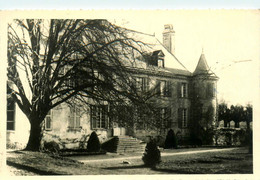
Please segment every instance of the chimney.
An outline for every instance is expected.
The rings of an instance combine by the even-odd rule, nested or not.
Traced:
[[[163,34],[163,44],[166,48],[169,51],[173,54],[175,53],[174,40],[174,36],[175,30],[174,32],[172,24],[165,24],[164,26],[164,30],[162,34]]]

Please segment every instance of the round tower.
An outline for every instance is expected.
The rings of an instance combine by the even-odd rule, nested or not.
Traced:
[[[215,73],[211,71],[207,63],[204,53],[202,52],[195,70],[192,77],[192,88],[191,105],[192,109],[191,120],[191,134],[200,138],[202,132],[208,131],[215,127],[217,116],[217,84],[218,78]]]

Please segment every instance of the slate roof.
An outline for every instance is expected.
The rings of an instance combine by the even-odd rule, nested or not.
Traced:
[[[164,56],[164,64],[165,68],[153,66],[153,67],[147,65],[147,64],[144,60],[140,59],[136,59],[134,63],[134,67],[141,70],[152,71],[157,74],[159,73],[162,74],[180,75],[191,76],[192,74],[176,57],[176,56],[166,49],[166,47],[153,35],[147,34],[140,32],[132,30],[128,30],[130,31],[130,36],[134,37],[136,40],[141,41],[148,45],[144,50],[149,53],[150,53],[151,56],[159,53],[162,52]]]
[[[204,53],[202,53],[199,60],[195,70],[193,73],[194,76],[199,75],[208,75],[212,76],[217,77],[213,71],[212,72],[208,65],[205,57]]]

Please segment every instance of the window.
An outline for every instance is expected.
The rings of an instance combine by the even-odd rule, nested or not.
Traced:
[[[182,112],[182,127],[187,127],[187,109],[183,109]]]
[[[148,78],[140,77],[136,77],[135,80],[135,86],[138,92],[139,91],[145,91],[149,90],[149,80]]]
[[[9,99],[7,101],[7,130],[15,130],[15,102],[13,100]]]
[[[69,129],[78,129],[82,128],[80,126],[80,108],[75,106],[70,108],[69,124]]]
[[[216,92],[215,88],[215,84],[213,83],[207,83],[206,94],[208,99],[209,98],[215,97],[215,90]]]
[[[158,59],[158,67],[164,67],[164,59]]]
[[[136,124],[136,129],[143,130],[147,128],[146,124],[148,119],[147,120],[147,115],[141,112],[141,114],[139,111]]]
[[[161,126],[162,128],[166,128],[170,127],[170,124],[171,120],[170,122],[171,116],[171,109],[169,108],[159,108],[160,118]]]
[[[178,127],[181,128],[187,128],[188,124],[188,110],[185,108],[182,108],[178,109]]]
[[[179,92],[179,96],[182,98],[188,97],[188,90],[187,83],[181,83],[180,86]]]
[[[64,85],[70,88],[73,88],[77,86],[82,85],[85,81],[86,80],[82,78],[81,73],[83,70],[83,68],[78,68],[76,69],[72,67],[74,66],[66,65],[60,68],[60,77],[64,78]]]
[[[157,83],[157,94],[161,96],[168,97],[172,96],[171,95],[171,85],[170,81],[160,80],[158,80]]]
[[[164,57],[165,57],[164,53],[160,50],[157,50],[152,53],[152,57],[148,60],[148,64],[151,65],[164,68]]]
[[[94,129],[98,129],[107,128],[108,120],[108,106],[106,105],[103,105],[99,106],[91,106],[91,118],[92,128]]]
[[[65,65],[65,66],[61,68],[60,72],[60,76],[65,78],[64,81],[65,86],[67,86],[71,88],[75,86],[75,80],[72,76],[73,74],[73,70],[71,70],[72,67],[68,65]]]
[[[50,110],[47,114],[45,118],[45,130],[52,130],[52,111]]]

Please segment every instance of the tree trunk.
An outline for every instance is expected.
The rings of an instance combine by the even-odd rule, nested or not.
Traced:
[[[25,149],[25,150],[34,151],[39,151],[40,149],[40,144],[42,136],[41,120],[40,122],[39,120],[35,118],[36,119],[31,120],[31,128],[30,133],[29,140]]]

